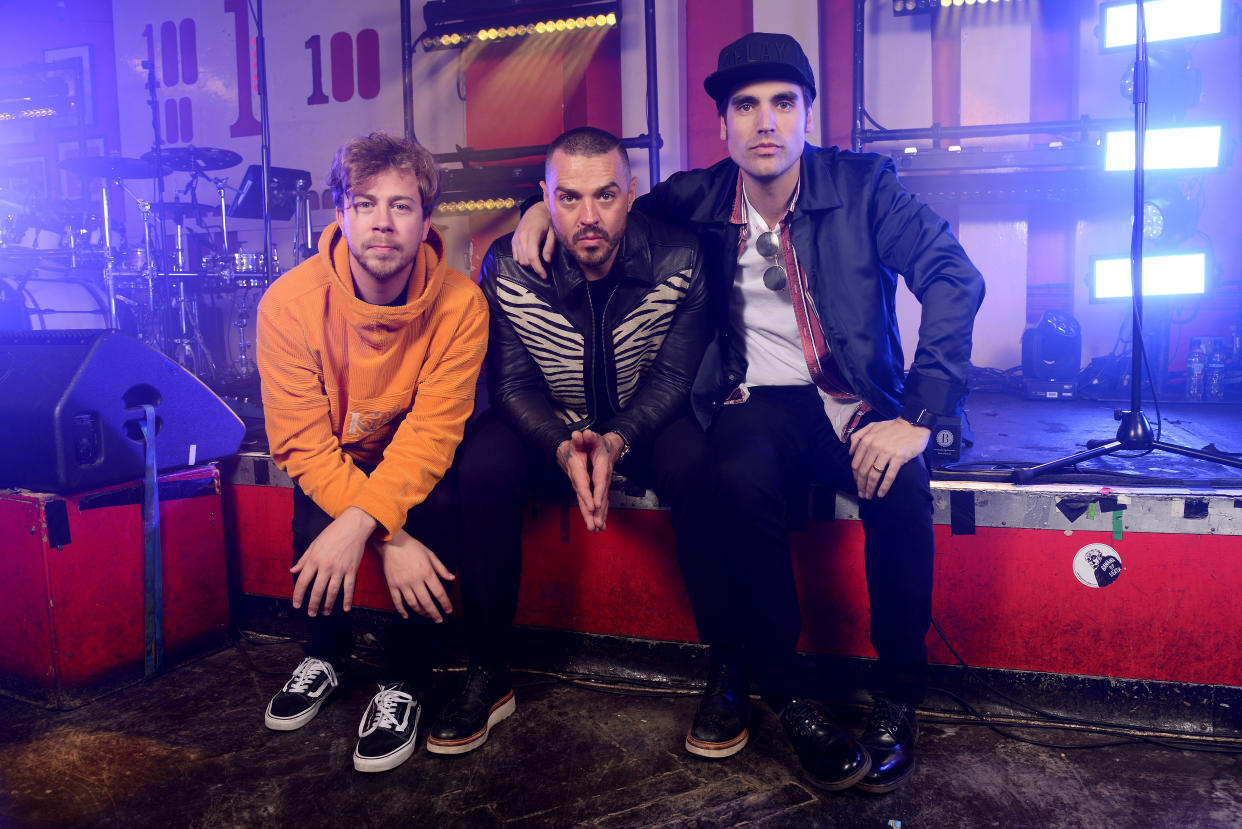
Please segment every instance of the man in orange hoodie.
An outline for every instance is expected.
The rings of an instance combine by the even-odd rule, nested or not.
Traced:
[[[399,614],[387,643],[380,687],[363,716],[353,762],[358,771],[383,771],[401,764],[413,752],[421,709],[419,697],[429,682],[444,615],[452,610],[445,587],[456,568],[457,503],[450,465],[472,407],[476,382],[487,343],[488,314],[479,287],[445,263],[445,243],[429,219],[440,190],[440,175],[431,153],[411,140],[373,133],[347,142],[336,154],[328,179],[336,207],[336,220],[320,237],[319,254],[273,282],[259,305],[257,360],[261,378],[267,432],[273,461],[294,480],[294,607],[308,610],[310,638],[305,657],[266,709],[265,724],[273,730],[294,730],[308,723],[337,686],[348,661],[352,640],[349,618],[357,569],[368,546],[379,556],[394,605]]]

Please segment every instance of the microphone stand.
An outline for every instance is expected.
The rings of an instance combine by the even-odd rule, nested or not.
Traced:
[[[263,0],[256,0],[252,6],[256,27],[256,53],[258,94],[260,99],[261,149],[262,205],[264,227],[264,247],[262,257],[265,285],[270,285],[273,280],[273,258],[272,221],[270,210],[271,160],[270,129],[263,17]]]
[[[1087,460],[1125,450],[1149,451],[1155,449],[1242,469],[1242,459],[1156,440],[1151,427],[1142,410],[1142,381],[1145,351],[1142,336],[1143,271],[1142,228],[1144,190],[1144,156],[1148,85],[1148,61],[1143,0],[1137,0],[1135,83],[1134,90],[1135,126],[1134,200],[1131,245],[1132,329],[1131,411],[1114,410],[1114,418],[1120,422],[1115,438],[1109,441],[1093,440],[1087,442],[1088,449],[1061,459],[1031,467],[1014,469],[1013,481],[1020,484],[1029,483],[1038,476],[1054,472]]]

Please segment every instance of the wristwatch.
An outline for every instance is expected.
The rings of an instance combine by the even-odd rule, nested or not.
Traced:
[[[926,409],[916,409],[913,407],[907,407],[900,413],[900,418],[914,425],[932,430],[937,425],[938,419],[936,414]]]
[[[618,463],[626,457],[630,450],[630,445],[628,439],[620,431],[613,430],[612,433],[617,435],[622,440],[622,447],[617,457],[616,461]]]

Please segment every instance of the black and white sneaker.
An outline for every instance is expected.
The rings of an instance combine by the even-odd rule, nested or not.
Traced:
[[[409,693],[404,682],[390,685],[381,685],[379,691],[372,699],[359,725],[359,738],[354,755],[354,768],[361,772],[380,772],[394,768],[409,758],[414,749],[422,707],[418,699]]]
[[[265,714],[265,725],[272,730],[289,731],[298,729],[315,717],[326,699],[339,684],[339,680],[331,664],[316,658],[308,657],[303,659],[281,690],[270,701]]]

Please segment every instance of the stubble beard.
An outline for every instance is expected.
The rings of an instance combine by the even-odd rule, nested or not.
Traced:
[[[364,247],[362,251],[355,250],[351,245],[351,252],[356,260],[366,271],[369,276],[379,282],[386,282],[394,278],[408,273],[415,256],[407,256],[403,249],[395,249],[383,255],[374,253],[369,247]]]
[[[582,227],[568,240],[557,232],[558,242],[566,249],[580,266],[593,268],[601,265],[608,261],[620,244],[620,236],[613,236],[607,233],[600,225]],[[588,233],[601,239],[604,244],[594,252],[584,251],[577,247],[577,243]]]

